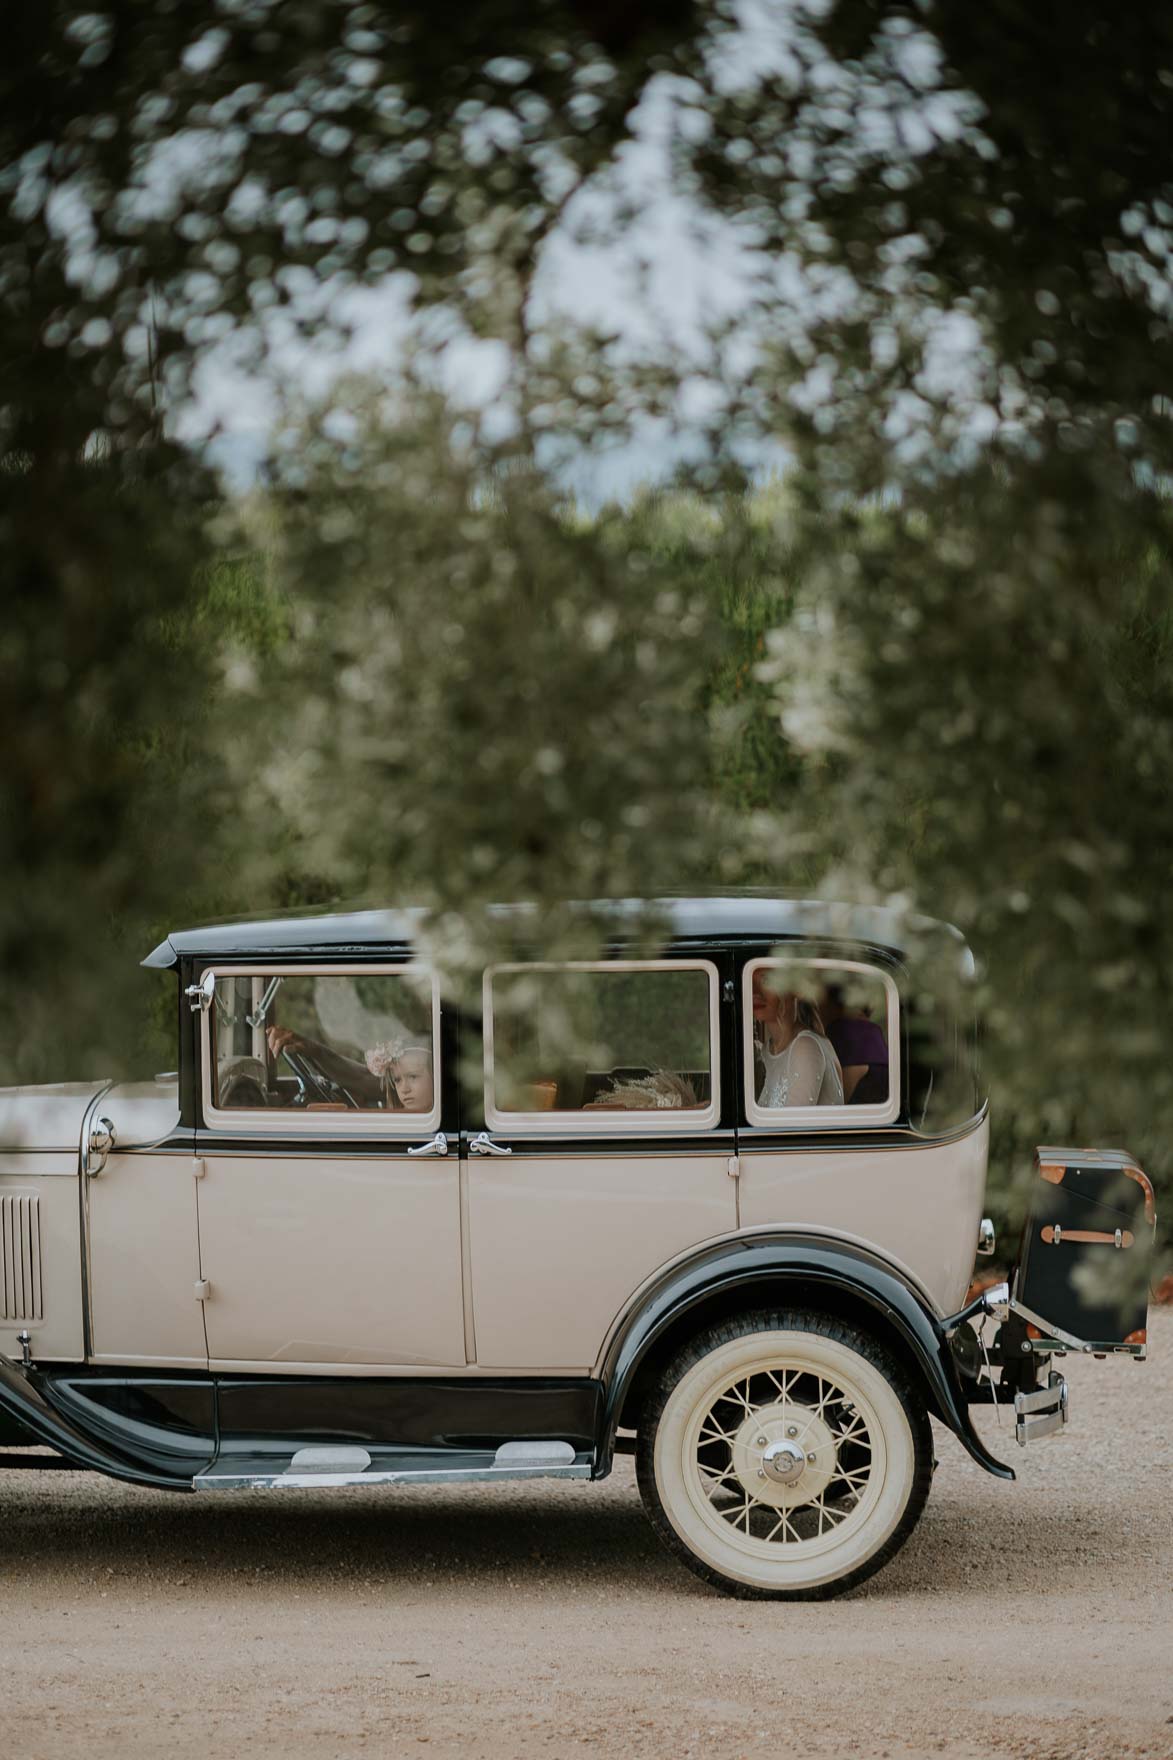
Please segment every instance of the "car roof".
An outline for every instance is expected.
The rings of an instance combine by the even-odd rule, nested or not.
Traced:
[[[894,907],[786,897],[774,892],[747,889],[696,896],[665,896],[649,899],[608,899],[576,904],[571,908],[599,922],[610,939],[636,933],[650,917],[663,927],[669,940],[711,943],[729,940],[771,941],[793,939],[853,942],[901,955],[925,934],[937,931],[964,947],[960,933],[951,926]],[[332,958],[411,948],[428,911],[411,908],[286,913],[261,920],[244,918],[174,931],[142,961],[145,966],[168,968],[184,957],[237,959],[248,956],[327,956]],[[499,924],[511,921],[521,927],[540,918],[538,907],[527,904],[489,906],[489,916]]]

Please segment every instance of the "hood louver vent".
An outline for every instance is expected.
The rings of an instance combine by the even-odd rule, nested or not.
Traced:
[[[0,1321],[39,1322],[42,1318],[42,1278],[39,1215],[39,1198],[35,1195],[4,1195],[0,1200]]]

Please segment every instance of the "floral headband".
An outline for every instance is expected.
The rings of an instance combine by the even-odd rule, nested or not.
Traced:
[[[375,1076],[385,1080],[390,1074],[393,1066],[401,1060],[403,1056],[410,1052],[417,1052],[427,1056],[430,1065],[431,1059],[431,1047],[405,1040],[381,1042],[365,1053],[365,1062],[368,1069]]]

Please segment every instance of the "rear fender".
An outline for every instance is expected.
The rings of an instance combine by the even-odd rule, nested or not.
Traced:
[[[831,1238],[772,1233],[740,1237],[711,1246],[672,1268],[638,1298],[619,1320],[604,1350],[601,1368],[604,1397],[596,1476],[609,1472],[620,1415],[642,1369],[670,1355],[694,1331],[738,1308],[782,1304],[833,1312],[846,1310],[870,1325],[881,1342],[887,1342],[918,1380],[929,1410],[947,1424],[973,1459],[994,1476],[1013,1481],[1014,1471],[991,1455],[973,1428],[944,1323],[931,1312],[920,1295],[881,1256]]]

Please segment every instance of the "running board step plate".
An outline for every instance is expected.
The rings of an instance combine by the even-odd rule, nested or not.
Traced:
[[[496,1451],[480,1450],[411,1451],[399,1449],[367,1449],[350,1445],[307,1445],[286,1456],[222,1456],[212,1467],[193,1477],[195,1490],[284,1489],[331,1489],[357,1485],[484,1482],[538,1478],[590,1478],[593,1468],[593,1454],[576,1452],[569,1443],[520,1441],[502,1444]]]
[[[363,1474],[371,1465],[371,1456],[365,1448],[344,1446],[308,1446],[298,1450],[293,1456],[286,1471],[296,1473]]]

